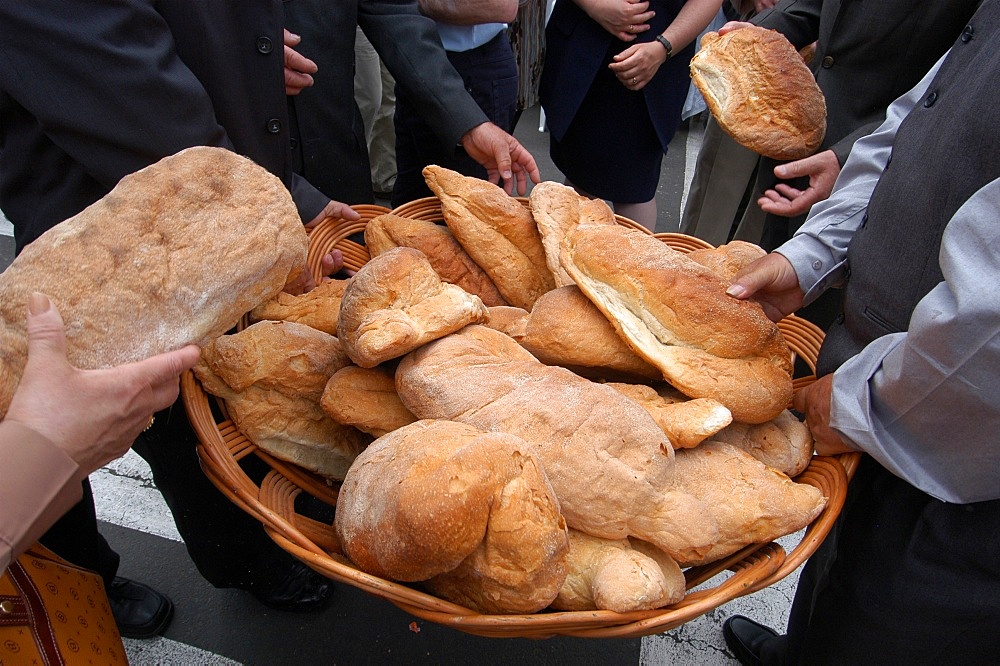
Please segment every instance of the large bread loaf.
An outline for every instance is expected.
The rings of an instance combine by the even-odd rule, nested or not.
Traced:
[[[56,226],[27,246],[0,277],[0,416],[4,415],[26,360],[25,312],[28,294],[37,291],[47,294],[59,309],[66,324],[68,358],[76,367],[101,368],[137,360],[191,343],[203,345],[236,325],[242,315],[279,292],[305,268],[308,239],[293,202],[281,181],[251,161],[221,148],[193,147],[124,178],[109,194],[78,214]]]

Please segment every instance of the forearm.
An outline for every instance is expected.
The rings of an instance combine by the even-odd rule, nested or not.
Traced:
[[[421,13],[439,22],[457,25],[471,25],[483,23],[506,23],[512,21],[516,17],[518,6],[518,0],[418,0]]]
[[[671,44],[674,53],[683,49],[693,42],[708,25],[717,14],[722,5],[722,0],[689,0],[683,6],[677,16],[667,27],[662,34]]]
[[[10,421],[0,422],[0,569],[4,569],[9,563],[34,542],[82,497],[81,470],[75,462],[45,437],[30,429]]]
[[[1000,179],[979,190],[953,217],[943,236],[939,263],[945,280],[919,302],[906,332],[879,338],[835,372],[830,425],[857,449],[868,452],[887,468],[921,490],[946,502],[967,503],[1000,498],[1000,448],[995,437],[1000,428],[1000,396],[993,388],[1000,373],[1000,312],[995,295],[1000,292],[1000,231],[994,221],[1000,216]]]

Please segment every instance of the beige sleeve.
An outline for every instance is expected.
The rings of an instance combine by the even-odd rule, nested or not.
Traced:
[[[18,423],[6,421],[0,423],[0,570],[5,570],[9,563],[32,544],[82,497],[81,470],[75,461],[44,436]]]

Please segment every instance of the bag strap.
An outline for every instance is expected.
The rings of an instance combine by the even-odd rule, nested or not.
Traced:
[[[50,620],[42,602],[40,593],[19,559],[8,566],[7,573],[21,595],[20,601],[27,621],[21,623],[31,626],[32,634],[46,664],[53,666],[65,664],[57,644],[53,628]],[[15,602],[13,607],[18,608]]]

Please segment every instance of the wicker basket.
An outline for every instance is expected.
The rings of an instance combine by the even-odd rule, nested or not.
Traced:
[[[603,637],[635,637],[659,633],[681,625],[733,599],[763,588],[787,576],[812,554],[830,530],[844,503],[849,476],[856,466],[858,453],[833,458],[815,457],[797,481],[818,487],[829,498],[825,509],[804,532],[798,544],[788,553],[777,543],[753,544],[722,560],[686,570],[688,593],[681,602],[661,609],[623,613],[603,611],[545,612],[521,615],[486,615],[441,599],[419,589],[362,572],[344,557],[332,526],[300,513],[296,499],[304,493],[331,507],[336,505],[338,488],[323,479],[262,452],[236,429],[226,412],[224,404],[205,393],[191,371],[182,377],[182,395],[189,417],[200,440],[198,451],[204,472],[227,497],[261,522],[270,536],[281,547],[327,577],[354,586],[390,602],[416,617],[480,636],[545,638],[554,636]],[[369,259],[365,247],[347,238],[363,231],[366,221],[386,210],[369,206],[360,222],[327,219],[310,233],[310,265],[318,274],[320,257],[334,247],[343,250],[348,266],[357,269]],[[812,371],[822,337],[820,329],[793,315],[778,323],[787,342]],[[391,211],[398,214],[440,221],[440,207],[436,200],[420,200]],[[678,234],[656,234],[661,240],[682,251],[711,246],[700,240]],[[252,480],[240,463],[248,456],[257,456],[271,468],[259,484]],[[811,375],[795,379],[796,387],[805,386],[815,378]],[[632,221],[619,219],[626,226],[642,228]]]

